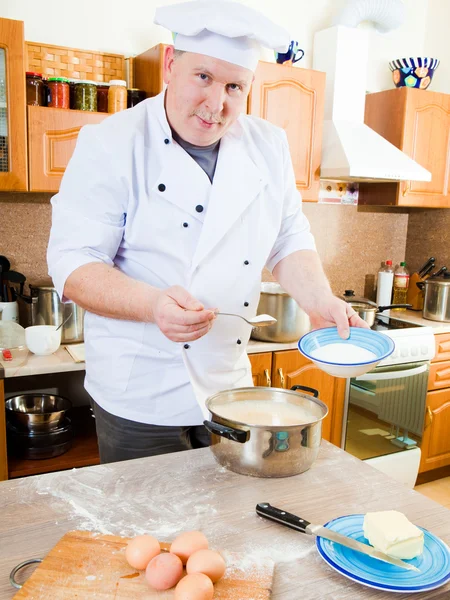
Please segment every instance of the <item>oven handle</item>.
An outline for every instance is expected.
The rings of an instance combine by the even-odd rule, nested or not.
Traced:
[[[407,370],[380,373],[370,374],[359,376],[354,379],[357,381],[370,381],[391,380],[414,376],[426,372],[428,369],[428,363],[415,368]]]

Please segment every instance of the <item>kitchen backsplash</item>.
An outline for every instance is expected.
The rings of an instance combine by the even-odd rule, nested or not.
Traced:
[[[412,272],[421,267],[429,257],[434,256],[436,259],[436,267],[438,268],[444,265],[450,270],[450,209],[410,209],[407,242],[407,247],[406,260],[410,267]]]
[[[399,209],[391,209],[304,203],[304,212],[310,221],[312,230],[316,238],[317,248],[334,293],[340,295],[346,289],[354,289],[355,293],[373,297],[374,281],[381,262],[390,257],[395,263],[404,260],[408,225],[408,213]],[[1,193],[0,198],[0,252],[10,259],[12,268],[25,274],[29,283],[50,283],[46,262],[46,249],[51,223],[51,194],[12,194]],[[267,270],[263,274],[263,280],[271,280],[271,274]],[[450,225],[450,213],[447,220]]]

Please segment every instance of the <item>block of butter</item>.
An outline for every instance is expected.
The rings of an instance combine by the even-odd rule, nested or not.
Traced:
[[[364,535],[372,546],[386,554],[401,559],[412,559],[422,554],[424,543],[424,535],[422,531],[408,520],[404,514],[398,511],[390,510],[391,511],[370,512],[365,515],[363,527],[364,531]]]

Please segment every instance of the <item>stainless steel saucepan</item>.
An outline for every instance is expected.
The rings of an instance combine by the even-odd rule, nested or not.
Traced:
[[[211,449],[217,462],[229,469],[238,473],[259,477],[284,477],[299,474],[309,469],[317,457],[322,439],[322,422],[328,412],[327,406],[318,399],[318,391],[304,386],[294,386],[291,390],[263,387],[239,388],[219,392],[207,399],[206,405],[212,416],[210,421],[204,421],[204,425],[212,435]],[[290,404],[301,407],[309,416],[308,422],[296,425],[258,425],[242,422],[221,416],[221,406],[244,401],[268,401],[278,404]],[[294,390],[302,390],[313,394],[309,395]]]
[[[375,320],[377,314],[389,309],[402,308],[410,308],[413,306],[410,304],[394,304],[383,306],[379,306],[375,303],[368,300],[366,301],[350,301],[348,302],[361,318],[368,323],[370,327],[374,324]]]

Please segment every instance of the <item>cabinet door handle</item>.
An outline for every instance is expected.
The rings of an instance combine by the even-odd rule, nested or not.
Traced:
[[[268,368],[267,370],[266,368],[264,371],[264,373],[266,380],[266,387],[271,387],[271,379]]]
[[[281,388],[285,389],[285,379],[282,368],[279,368],[278,371],[278,373],[280,377]]]
[[[427,409],[427,413],[429,418],[429,422],[426,426],[426,428],[432,425],[433,421],[433,413],[430,407],[428,405]]]

